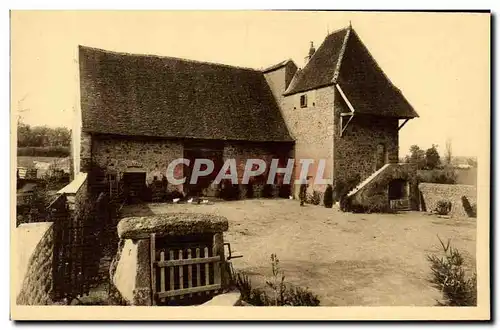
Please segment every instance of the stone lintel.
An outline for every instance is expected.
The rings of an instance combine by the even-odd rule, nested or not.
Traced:
[[[220,233],[228,230],[228,220],[224,217],[210,214],[190,213],[168,213],[156,215],[140,217],[130,217],[122,219],[117,226],[118,230],[118,236],[122,239],[146,239],[150,237],[150,234],[154,233],[158,236],[173,236],[210,233]]]

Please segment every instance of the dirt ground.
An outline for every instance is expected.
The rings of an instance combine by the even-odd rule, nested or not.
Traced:
[[[462,251],[469,271],[475,271],[476,224],[474,219],[445,219],[417,212],[394,214],[353,214],[311,205],[300,207],[298,201],[285,199],[271,200],[258,199],[229,202],[219,202],[212,205],[180,204],[154,204],[130,206],[123,210],[123,215],[144,215],[171,212],[194,212],[218,214],[227,217],[229,221],[229,231],[225,233],[225,241],[230,242],[234,254],[242,254],[243,258],[233,260],[234,269],[246,272],[256,287],[262,285],[271,274],[270,254],[275,253],[279,257],[281,266],[288,282],[309,288],[319,296],[322,305],[331,306],[433,306],[440,297],[440,293],[428,284],[430,270],[426,255],[442,252],[437,235],[445,241],[451,239],[452,245]]]

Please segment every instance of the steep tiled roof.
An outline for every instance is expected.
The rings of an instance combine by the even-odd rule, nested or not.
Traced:
[[[261,71],[245,68],[166,57],[118,53],[80,46],[79,50],[82,123],[82,130],[89,132],[136,136],[256,141],[292,141],[273,95]]]
[[[289,95],[330,85],[332,84],[332,80],[334,75],[347,31],[347,29],[343,29],[329,34],[317,50],[303,69],[299,71],[297,79],[294,79],[285,93],[285,95]]]
[[[406,118],[418,117],[418,115],[397,87],[395,87],[376,62],[357,34],[352,28],[348,27],[337,31],[328,36],[309,61],[303,70],[298,71],[284,95],[290,95],[332,85],[338,83],[353,106],[356,112],[360,113],[391,117]]]
[[[278,63],[268,67],[262,70],[262,72],[266,73],[271,71],[276,70],[285,66],[290,62],[294,62],[290,59],[288,59],[283,61],[282,61]]]

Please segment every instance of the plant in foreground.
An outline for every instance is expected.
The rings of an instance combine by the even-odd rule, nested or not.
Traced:
[[[444,256],[429,255],[427,258],[431,265],[432,278],[430,280],[434,287],[441,291],[443,296],[443,301],[437,304],[441,306],[476,306],[477,302],[477,281],[475,272],[471,277],[466,278],[465,271],[463,266],[464,260],[461,254],[457,249],[450,246],[450,239],[445,245],[439,237],[438,238],[443,249]]]

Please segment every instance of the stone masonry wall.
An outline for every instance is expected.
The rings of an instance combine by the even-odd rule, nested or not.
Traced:
[[[341,118],[340,113],[350,111],[338,91],[335,94],[335,135],[334,139],[335,151],[334,163],[335,163],[335,179],[344,180],[354,175],[359,174],[362,180],[371,175],[376,169],[376,153],[378,144],[384,144],[386,149],[387,155],[386,162],[391,163],[398,163],[398,120],[391,118],[355,115],[348,125],[342,137],[341,134]]]
[[[91,134],[86,132],[82,132],[80,136],[80,171],[84,172],[88,172],[90,169],[91,160],[92,154],[92,136]]]
[[[51,296],[53,285],[52,267],[54,236],[53,227],[52,223],[41,222],[37,223],[24,224],[16,228],[16,236],[18,247],[16,255],[17,261],[18,280],[19,282],[16,292],[16,300],[18,305],[47,305],[52,303]]]
[[[123,173],[129,166],[140,167],[146,171],[146,180],[150,184],[155,176],[161,181],[162,175],[166,175],[168,166],[174,159],[183,158],[183,147],[182,142],[171,140],[145,139],[132,139],[108,136],[94,136],[92,140],[92,160],[99,166],[109,172],[116,172],[119,180]],[[182,176],[182,165],[177,165],[175,177]]]
[[[429,212],[433,211],[436,207],[438,200],[449,200],[452,204],[450,215],[457,218],[467,218],[467,214],[464,209],[462,204],[461,197],[466,196],[471,204],[477,204],[477,188],[472,185],[444,184],[424,183],[420,183],[419,186],[422,200],[420,205],[425,206],[425,210]]]
[[[325,186],[321,185],[316,187],[312,184],[314,180],[317,170],[317,165],[320,159],[326,159],[326,164],[323,178],[331,182],[333,179],[333,170],[334,164],[333,159],[334,151],[333,138],[335,129],[333,112],[334,108],[334,93],[333,86],[292,95],[285,97],[283,104],[283,115],[292,136],[296,141],[295,148],[295,156],[296,162],[295,173],[295,177],[298,178],[300,174],[300,159],[313,159],[314,163],[309,168],[309,175],[312,177],[310,181],[310,190],[324,191]],[[300,102],[301,95],[307,95],[307,107],[301,109]],[[298,194],[298,189],[293,193]]]

